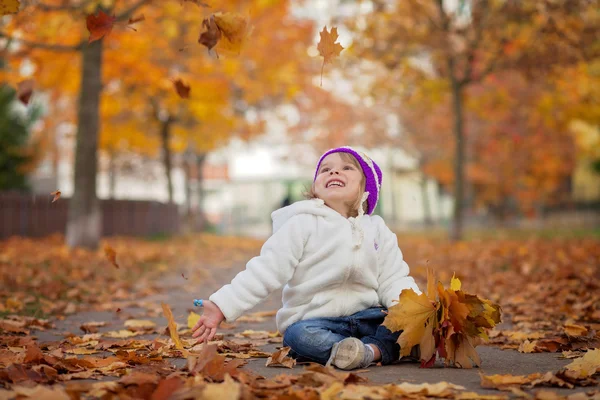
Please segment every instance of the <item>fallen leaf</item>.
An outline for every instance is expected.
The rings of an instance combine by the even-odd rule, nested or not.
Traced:
[[[161,400],[171,398],[172,394],[176,391],[183,386],[183,380],[177,377],[171,377],[160,381],[157,387],[150,397],[150,400]]]
[[[593,350],[588,350],[583,357],[575,359],[574,361],[564,367],[569,371],[575,373],[577,378],[585,378],[590,377],[596,373],[600,371],[600,349],[595,349]]]
[[[88,43],[98,40],[102,38],[110,33],[116,20],[115,16],[110,16],[105,13],[101,10],[98,10],[97,14],[93,15],[93,14],[88,15],[86,19],[86,24],[87,28],[90,33],[90,36],[88,40]]]
[[[242,391],[242,387],[239,383],[235,381],[227,374],[224,377],[224,382],[219,384],[215,383],[210,383],[206,385],[202,393],[202,398],[207,399],[232,400],[236,400],[240,398]]]
[[[142,385],[146,383],[157,384],[160,378],[158,375],[154,374],[147,373],[134,371],[129,374],[123,376],[123,377],[118,381],[124,385]]]
[[[30,344],[32,345],[27,346],[27,351],[25,357],[23,361],[25,364],[32,363],[40,363],[43,359],[43,355],[41,351],[38,346],[34,343]]]
[[[418,394],[433,397],[451,397],[455,391],[461,390],[465,390],[465,387],[443,381],[433,384],[428,383],[414,384],[405,382],[395,385],[395,389],[399,390],[399,394]]]
[[[105,332],[101,335],[108,337],[113,338],[126,338],[136,336],[143,334],[143,332],[133,332],[129,330],[119,330],[117,331],[113,331]]]
[[[12,389],[17,396],[17,397],[22,396],[27,398],[38,399],[67,400],[71,400],[64,388],[65,387],[57,386],[50,387],[41,385],[38,385],[33,387],[13,386]]]
[[[290,347],[284,347],[279,350],[273,353],[267,360],[265,365],[268,367],[278,367],[293,368],[296,364],[296,360],[288,356],[291,349]]]
[[[124,326],[129,329],[127,330],[134,331],[144,331],[153,330],[157,326],[156,325],[153,321],[149,320],[139,320],[131,319],[133,320],[129,320],[125,321]]]
[[[538,373],[527,375],[512,375],[506,374],[486,375],[480,374],[480,379],[481,387],[494,389],[505,390],[511,387],[516,386],[518,387],[522,385],[530,383],[535,380],[540,378],[542,375]]]
[[[190,86],[185,84],[181,79],[178,79],[173,82],[177,93],[181,98],[185,98],[185,99],[189,98],[191,89]]]
[[[20,0],[1,0],[0,3],[0,15],[14,14],[18,12],[20,4]]]
[[[569,336],[585,336],[588,334],[588,330],[585,326],[574,324],[565,324],[563,328],[565,333]]]
[[[22,81],[17,84],[17,97],[24,105],[28,105],[31,97],[33,93],[34,85],[34,81],[31,79],[27,79]]]
[[[100,322],[101,321],[90,321],[83,323],[80,327],[81,330],[86,333],[97,333],[98,331],[97,327],[103,327],[107,325],[108,323],[104,321]]]
[[[113,265],[118,269],[119,267],[116,260],[116,253],[114,249],[110,246],[105,244],[104,251],[107,258],[111,263]]]

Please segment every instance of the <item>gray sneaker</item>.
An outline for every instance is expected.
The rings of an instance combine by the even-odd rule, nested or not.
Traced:
[[[335,343],[332,349],[330,357],[326,365],[327,366],[332,364],[337,367],[344,370],[351,370],[359,367],[366,368],[373,360],[366,348],[364,343],[358,339],[353,337],[349,337],[337,343]]]

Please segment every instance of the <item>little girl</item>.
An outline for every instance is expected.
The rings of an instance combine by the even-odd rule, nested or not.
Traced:
[[[397,237],[385,224],[381,217],[372,215],[378,200],[383,175],[378,165],[363,153],[347,146],[328,150],[322,155],[318,163],[308,200],[300,201],[272,213],[273,233],[263,246],[259,255],[248,262],[245,270],[203,302],[204,313],[193,329],[193,337],[200,337],[199,342],[212,340],[221,321],[232,322],[266,298],[272,292],[283,287],[283,307],[277,311],[276,320],[278,329],[283,336],[283,345],[291,347],[290,355],[302,361],[312,361],[345,369],[364,368],[377,361],[388,364],[398,360],[400,347],[396,342],[400,332],[393,333],[381,325],[385,316],[384,311],[397,301],[402,290],[410,288],[420,293],[398,246]],[[417,357],[418,346],[412,354]]]

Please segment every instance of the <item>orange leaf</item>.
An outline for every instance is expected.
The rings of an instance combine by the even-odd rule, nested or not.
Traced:
[[[102,38],[110,33],[116,20],[115,16],[110,16],[105,13],[100,9],[96,15],[89,14],[86,19],[86,24],[87,28],[90,33],[88,43],[98,40]]]
[[[205,18],[202,23],[202,26],[206,28],[206,31],[201,33],[198,42],[206,47],[210,50],[218,43],[222,35],[220,30],[214,20],[214,15],[209,18]]]
[[[21,0],[1,0],[0,3],[0,15],[4,15],[17,13],[19,11],[20,1]]]
[[[32,79],[28,79],[22,81],[18,83],[17,88],[17,97],[23,104],[28,105],[30,99],[33,92],[34,85],[34,81]]]
[[[116,261],[116,253],[114,249],[108,245],[106,245],[104,249],[107,259],[117,268],[119,268],[119,266]]]
[[[53,199],[52,202],[53,203],[59,199],[61,195],[61,191],[57,190],[51,193],[49,193],[55,197]]]
[[[190,86],[185,84],[181,79],[176,79],[178,80],[174,81],[175,88],[178,94],[181,98],[189,98],[191,88],[190,87]]]
[[[177,326],[174,319],[172,312],[170,308],[167,304],[161,303],[164,315],[168,322],[169,332],[172,339],[175,344],[175,347],[180,350],[185,350],[177,332]]]
[[[327,30],[325,26],[320,33],[320,40],[317,46],[320,55],[324,57],[323,63],[321,71],[321,85],[322,83],[322,79],[323,69],[325,64],[331,62],[334,57],[339,56],[341,51],[344,49],[339,43],[335,43],[338,37],[337,28],[332,26],[330,33]]]

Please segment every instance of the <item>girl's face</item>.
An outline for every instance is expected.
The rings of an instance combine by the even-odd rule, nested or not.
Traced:
[[[363,177],[362,170],[352,162],[352,156],[340,155],[343,154],[338,152],[331,154],[324,158],[319,168],[316,179],[314,183],[314,191],[318,198],[322,199],[328,206],[335,209],[339,212],[357,199],[361,186],[361,181]]]

